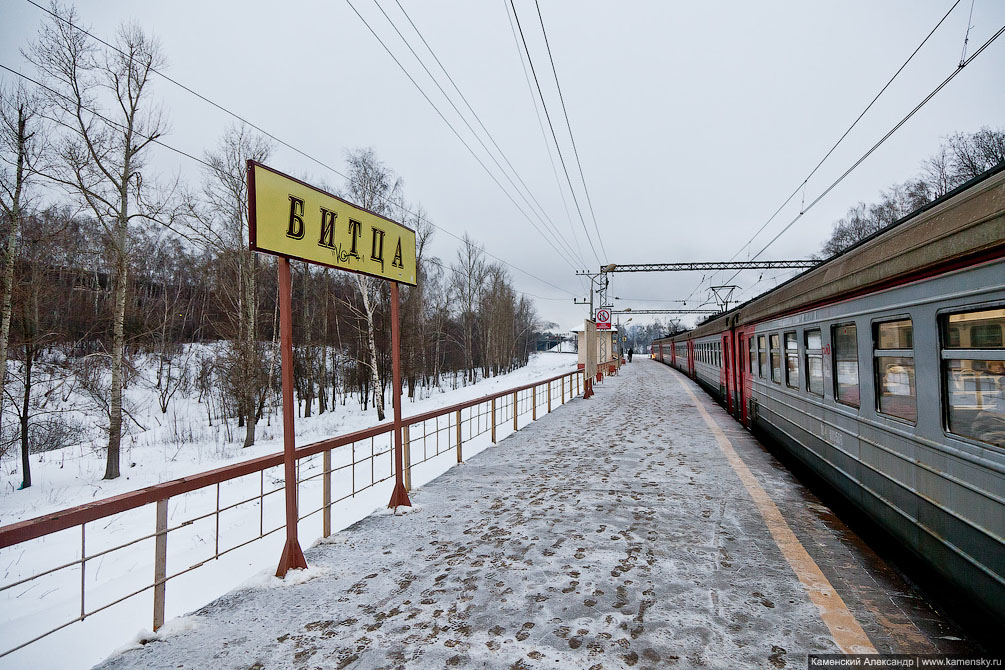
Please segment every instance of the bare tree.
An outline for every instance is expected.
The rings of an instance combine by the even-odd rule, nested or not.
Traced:
[[[12,309],[14,274],[18,239],[36,177],[44,146],[39,134],[42,100],[24,86],[20,85],[12,89],[0,89],[0,211],[6,231],[6,239],[1,251],[3,279],[0,302],[0,388],[5,378]]]
[[[156,219],[162,210],[151,202],[151,187],[144,182],[143,171],[150,146],[165,132],[165,123],[159,110],[149,104],[149,84],[153,71],[163,66],[159,45],[135,25],[123,25],[118,31],[113,48],[100,52],[87,36],[72,25],[76,22],[75,10],[52,4],[55,17],[41,28],[37,42],[25,54],[38,67],[52,92],[48,99],[61,126],[66,130],[56,147],[59,159],[47,176],[81,198],[104,230],[115,259],[115,293],[110,374],[108,447],[105,480],[119,477],[119,454],[122,430],[124,327],[130,253],[130,224],[136,219]],[[102,100],[108,100],[107,111],[99,112]]]
[[[950,171],[955,186],[975,177],[1005,160],[1005,130],[983,127],[973,133],[956,133],[948,138],[947,142],[951,155]]]
[[[347,157],[348,170],[347,197],[357,205],[379,214],[388,213],[390,204],[398,197],[403,184],[399,178],[379,160],[372,148],[350,151]],[[364,362],[369,368],[371,379],[370,383],[379,420],[384,420],[383,387],[380,372],[376,342],[375,313],[380,302],[381,283],[366,275],[354,274],[361,301],[366,325],[366,358]]]
[[[902,184],[896,184],[881,193],[879,202],[869,205],[861,203],[849,209],[845,217],[835,222],[832,233],[821,249],[821,256],[825,258],[838,253],[935,199],[945,195],[968,180],[976,177],[1005,160],[1005,131],[984,127],[973,133],[957,133],[947,138],[935,154],[922,162],[922,170],[919,176]]]
[[[233,387],[236,392],[238,413],[245,428],[244,447],[254,445],[259,395],[264,387],[257,329],[259,314],[258,285],[258,255],[247,248],[248,196],[246,174],[247,159],[264,162],[271,156],[272,145],[243,125],[227,129],[215,151],[207,152],[205,158],[211,167],[207,169],[201,197],[190,198],[188,208],[190,229],[201,243],[216,254],[220,261],[229,266],[234,282],[222,282],[219,288],[230,307],[227,313],[232,319],[232,336],[235,342],[236,371]]]
[[[475,331],[479,301],[487,275],[487,266],[482,249],[465,233],[462,244],[457,251],[457,263],[451,266],[450,287],[451,293],[456,301],[457,314],[463,330],[463,342],[465,379],[473,382],[475,378]]]

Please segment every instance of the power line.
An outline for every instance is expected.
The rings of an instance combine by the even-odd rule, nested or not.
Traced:
[[[857,125],[864,116],[878,100],[953,11],[962,0],[956,0],[949,9],[874,97],[803,180],[751,237],[729,260],[735,259],[775,218],[805,186],[811,178]],[[701,284],[690,293],[689,298],[700,288]],[[805,207],[801,207],[801,211],[805,211]],[[963,67],[962,60],[960,67]]]
[[[1005,31],[1005,24],[982,45],[982,46],[963,62],[941,83],[920,102],[888,132],[867,151],[850,167],[832,183],[779,232],[758,252],[754,255],[752,261],[760,255],[795,224],[802,216],[814,206],[839,184],[915,114],[963,70],[963,68],[971,62],[979,55]],[[731,277],[730,282],[739,272],[739,271]]]
[[[166,143],[156,137],[147,135],[133,129],[134,134],[144,139],[152,142],[169,150],[199,163],[215,171],[218,169],[203,159]],[[69,102],[76,104],[70,97],[42,83],[31,77],[0,63],[0,68],[27,81],[40,88]],[[126,131],[126,126],[105,116],[85,105],[79,107],[108,124],[115,126]]]
[[[534,89],[531,83],[525,59],[508,5],[504,0],[503,4],[511,30],[518,57],[535,113],[536,117],[552,170],[568,223],[580,257],[584,255],[570,213],[561,180],[558,174],[550,144],[548,140],[538,103],[538,99],[534,94]],[[584,262],[584,267],[588,264]]]
[[[551,233],[557,243],[561,245],[562,241],[553,223],[549,223],[547,214],[541,207],[541,212],[545,215],[542,217],[534,207],[534,205],[520,189],[509,174],[501,164],[469,122],[465,116],[461,112],[451,97],[444,89],[436,77],[430,71],[423,60],[418,55],[407,38],[402,34],[394,20],[390,17],[377,0],[372,0],[378,9],[383,15],[413,56],[436,86],[454,111],[481,146],[485,152],[521,198],[527,206],[534,214],[545,228]],[[532,200],[540,209],[540,205],[526,186],[523,181],[507,159],[505,155],[495,142],[488,130],[482,124],[482,128],[506,162],[510,165],[510,169],[516,174],[517,178],[524,187],[530,194]],[[576,259],[572,257],[570,252],[566,250],[563,254],[558,248],[552,245],[569,265],[574,267]],[[535,228],[544,238],[544,233],[535,226]],[[389,51],[383,41],[378,37],[385,49]],[[377,35],[367,23],[367,26],[375,36]],[[360,16],[365,25],[366,21]],[[350,6],[355,10],[350,1]],[[477,120],[477,115],[472,111]],[[399,66],[404,68],[399,62]],[[413,79],[413,83],[418,85]],[[578,262],[583,262],[581,258]],[[454,84],[455,89],[458,87]],[[461,96],[464,99],[463,93]],[[470,110],[470,105],[467,106]],[[443,68],[441,63],[441,70]],[[448,73],[448,80],[450,78]]]
[[[348,176],[327,163],[285,141],[235,112],[212,100],[157,69],[151,67],[151,72],[200,99],[297,154],[341,177],[348,181]],[[32,0],[25,1],[47,14],[86,35],[103,45],[123,55],[128,56],[124,51],[87,30]],[[377,196],[385,202],[397,206],[403,211],[430,225],[434,228],[463,243],[464,238],[409,209],[393,202],[389,197],[382,195]],[[483,249],[485,254],[527,276],[573,296],[576,294],[539,277]],[[202,164],[212,168],[209,164],[193,155],[161,142],[156,142],[162,146]],[[6,66],[1,67],[39,86],[47,88],[38,82]],[[92,110],[87,110],[103,118]]]
[[[535,0],[535,3],[544,39],[555,81],[557,90],[565,119],[584,191],[597,235],[599,244],[603,250],[604,247],[601,234],[597,222],[583,171],[574,137],[560,85],[555,64],[543,20],[543,18],[538,0]]]
[[[450,271],[456,274],[462,274],[463,270],[445,264],[434,257],[429,258],[422,259],[439,267],[444,270]],[[565,302],[569,299],[565,297],[551,297],[541,296],[514,288],[513,291],[529,297],[542,300],[557,301],[561,301]]]
[[[568,184],[583,228],[598,263],[602,263],[587,229],[580,205],[571,181],[563,154],[561,150],[540,84],[519,19],[513,0],[509,0],[520,36],[521,41],[529,63],[535,84],[541,99],[542,105],[563,169]]]
[[[561,251],[536,225],[503,185],[499,181],[450,122],[398,59],[356,8],[350,0],[345,0],[364,25],[377,40],[415,87],[431,106],[483,169],[532,226],[570,267],[575,268],[574,264]]]
[[[492,134],[485,125],[475,110],[452,77],[431,47],[428,42],[404,8],[399,0],[395,0],[398,7],[434,60],[462,100],[490,141],[503,159],[523,188],[548,222],[556,234],[560,236],[557,227],[549,218],[544,208],[524,181],[505,153],[499,145]],[[378,7],[395,29],[401,37],[401,35],[394,23],[376,0],[373,0]],[[579,262],[585,265],[585,261],[580,254],[577,258]],[[435,82],[436,80],[427,69],[427,73]],[[407,40],[402,36],[403,41],[408,45]],[[416,54],[417,60],[421,61]]]

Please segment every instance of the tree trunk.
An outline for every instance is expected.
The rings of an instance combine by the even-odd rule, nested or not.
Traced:
[[[375,341],[374,311],[375,307],[371,300],[370,291],[370,279],[362,275],[356,275],[366,315],[367,329],[367,341],[369,352],[369,363],[371,383],[373,390],[374,405],[377,411],[379,422],[385,419],[383,397],[379,375],[379,371]]]
[[[243,447],[250,447],[255,443],[256,414],[255,389],[257,385],[254,381],[258,372],[255,370],[256,304],[255,261],[252,252],[243,249],[240,253],[244,256],[244,275],[242,284],[244,291],[243,301],[245,326],[243,330],[242,357],[243,380],[244,386],[242,390],[243,408],[245,415],[245,436]]]
[[[113,341],[111,366],[110,417],[106,470],[103,479],[114,479],[120,476],[120,450],[122,419],[122,399],[123,377],[122,371],[124,347],[124,321],[128,272],[128,267],[125,249],[126,237],[124,228],[119,237],[120,249],[117,250],[117,277],[113,331]]]
[[[34,357],[34,347],[26,343],[25,350],[24,377],[24,386],[22,408],[20,419],[21,429],[21,449],[22,471],[23,475],[20,489],[31,487],[31,478],[29,454],[29,418],[31,387],[32,383],[31,375]]]

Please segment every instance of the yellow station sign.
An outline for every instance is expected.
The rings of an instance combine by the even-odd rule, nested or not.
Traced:
[[[294,178],[255,162],[248,161],[250,246],[253,250],[360,273],[410,285],[416,285],[415,231],[387,218],[354,205]]]

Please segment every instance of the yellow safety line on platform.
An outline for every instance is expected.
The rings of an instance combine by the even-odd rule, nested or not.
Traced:
[[[790,528],[780,511],[737,453],[729,440],[681,377],[675,374],[679,384],[689,394],[707,426],[714,435],[719,446],[756,505],[775,542],[805,588],[811,600],[817,607],[834,640],[844,654],[873,654],[878,653],[859,623]]]

